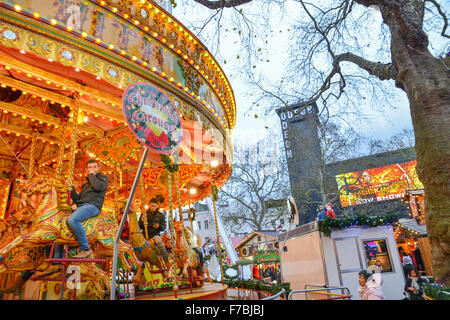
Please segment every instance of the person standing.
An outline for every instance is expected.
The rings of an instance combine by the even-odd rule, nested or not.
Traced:
[[[410,270],[414,267],[412,263],[412,259],[408,255],[404,255],[402,261],[403,259],[403,271],[405,279],[406,281]]]
[[[76,259],[86,259],[92,257],[92,252],[89,247],[89,243],[84,229],[82,225],[82,222],[88,219],[99,215],[103,206],[105,195],[107,191],[109,182],[107,176],[101,173],[99,165],[97,161],[91,158],[86,164],[88,173],[87,182],[83,184],[80,194],[79,194],[72,188],[71,193],[71,197],[74,203],[72,206],[73,211],[71,216],[67,219],[66,223],[73,231],[79,243],[80,251],[78,254],[72,257]]]
[[[156,198],[150,200],[149,208],[146,213],[147,223],[147,235],[145,235],[144,214],[142,214],[139,220],[139,226],[143,232],[144,236],[148,236],[148,239],[153,239],[154,242],[159,253],[162,257],[167,265],[170,265],[169,260],[168,261],[169,256],[161,239],[160,234],[162,232],[166,229],[166,219],[163,213],[158,210],[158,206],[159,202]]]
[[[384,295],[380,286],[382,281],[380,273],[376,273],[372,274],[372,273],[366,270],[362,270],[359,274],[359,282],[360,288],[359,286],[358,293],[362,300],[384,300]]]
[[[423,295],[423,280],[421,277],[420,273],[415,268],[411,268],[408,272],[408,276],[405,285],[405,290],[409,295],[409,300],[424,300]]]

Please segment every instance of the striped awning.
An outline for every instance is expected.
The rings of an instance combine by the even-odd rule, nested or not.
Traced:
[[[404,231],[409,234],[413,236],[421,237],[425,237],[427,236],[426,225],[418,225],[416,219],[400,219],[397,223],[396,225]]]

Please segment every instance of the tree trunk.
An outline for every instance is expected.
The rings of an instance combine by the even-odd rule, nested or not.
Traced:
[[[427,233],[431,241],[434,276],[437,282],[446,286],[450,286],[450,188],[450,159],[449,155],[450,145],[450,79],[449,72],[443,61],[432,56],[428,49],[428,40],[422,29],[421,10],[424,8],[418,8],[415,1],[396,1],[400,5],[383,9],[383,19],[390,29],[392,38],[391,43],[392,62],[399,72],[395,83],[406,92],[410,103],[410,110],[416,139],[417,171],[420,179],[424,186]]]

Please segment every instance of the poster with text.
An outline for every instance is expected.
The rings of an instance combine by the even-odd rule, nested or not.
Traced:
[[[376,202],[389,200],[402,199],[405,194],[405,190],[412,189],[422,189],[423,185],[418,178],[416,170],[417,161],[412,161],[374,168],[361,171],[342,174],[336,176],[339,191],[340,199],[342,207]]]

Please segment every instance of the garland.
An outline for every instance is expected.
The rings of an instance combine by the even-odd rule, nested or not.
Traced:
[[[164,166],[169,172],[173,173],[178,171],[179,165],[177,164],[173,164],[171,160],[169,155],[161,154],[161,161],[163,162]]]
[[[424,287],[424,292],[426,296],[434,300],[450,300],[450,287],[444,287],[437,285],[439,284],[432,283],[428,283],[430,284],[424,284],[423,289]]]
[[[359,226],[374,227],[382,225],[393,224],[398,220],[398,215],[390,212],[385,214],[375,216],[371,216],[359,214],[355,216],[338,218],[334,219],[330,217],[326,217],[323,221],[319,222],[319,228],[322,233],[328,237],[330,237],[332,228],[338,229],[342,229],[347,228],[354,226]]]
[[[274,295],[278,293],[284,288],[287,297],[291,291],[290,287],[290,283],[282,283],[266,284],[260,281],[248,280],[225,280],[226,285],[231,288],[246,289],[257,291],[263,291],[268,293]]]

